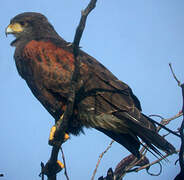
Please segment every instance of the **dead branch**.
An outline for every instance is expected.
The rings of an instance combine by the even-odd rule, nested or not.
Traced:
[[[181,88],[181,83],[176,76],[173,70],[172,65],[173,64],[169,63],[169,66],[173,76],[176,81],[177,81],[179,87],[180,86]]]
[[[140,167],[140,168],[135,169],[135,172],[137,172],[141,170],[146,169],[146,168],[158,163],[164,159],[165,159],[171,155],[173,154],[167,154],[162,157],[150,163]],[[179,150],[176,151],[179,152]]]
[[[64,169],[65,169],[64,173],[66,177],[67,180],[69,180],[69,175],[68,177],[66,164],[64,153],[62,147],[59,149],[61,149],[63,162],[64,164]]]
[[[84,30],[87,18],[87,17],[91,11],[95,8],[97,0],[91,0],[87,7],[82,12],[80,22],[77,28],[74,39],[73,44],[74,63],[74,71],[71,80],[70,91],[68,97],[67,103],[66,110],[63,117],[62,122],[59,126],[57,132],[56,130],[55,137],[58,139],[62,139],[61,144],[63,143],[64,139],[64,135],[68,127],[68,119],[72,116],[73,112],[73,109],[75,101],[76,87],[77,82],[79,74],[80,62],[80,61],[78,58],[79,48],[79,44]],[[58,137],[60,138],[57,138]]]
[[[184,152],[184,114],[183,116],[183,120],[181,126],[179,130],[181,138],[181,143],[179,155],[180,173],[176,176],[175,180],[182,179],[184,178],[184,156],[183,158]],[[181,84],[182,92],[183,102],[182,113],[184,113],[184,84]]]
[[[169,65],[174,78],[176,81],[179,87],[181,87],[182,91],[183,107],[182,106],[183,120],[181,126],[179,130],[180,135],[181,139],[181,145],[179,155],[180,171],[180,172],[175,178],[175,180],[183,179],[184,177],[184,156],[183,158],[184,152],[184,84],[181,84],[181,83],[176,76],[173,70],[171,63]]]
[[[163,125],[164,124],[159,123],[156,121],[152,119],[149,119],[149,121],[153,123],[158,125],[158,127],[159,125],[161,129],[162,128],[174,135],[178,137],[180,137],[180,135],[168,128]]]
[[[61,144],[63,143],[64,139],[64,135],[68,127],[68,119],[72,116],[73,112],[74,105],[75,101],[76,89],[76,85],[78,81],[79,74],[80,68],[80,61],[78,58],[79,48],[79,44],[84,30],[87,18],[87,17],[91,11],[95,8],[97,0],[91,0],[86,8],[82,11],[81,16],[81,18],[78,27],[77,27],[73,43],[74,64],[74,71],[71,80],[70,86],[70,90],[67,102],[66,110],[63,117],[62,122],[58,128],[58,131],[56,131],[55,136],[56,137],[60,137],[57,139],[61,139]]]
[[[103,158],[104,154],[107,153],[107,152],[111,147],[114,142],[114,140],[112,140],[105,150],[105,151],[102,152],[99,157],[98,161],[96,165],[96,167],[93,173],[91,180],[94,180],[94,178],[96,174],[98,168],[102,158]]]
[[[170,118],[168,118],[166,119],[159,115],[154,115],[156,114],[150,115],[148,116],[150,117],[154,117],[152,116],[157,117],[161,118],[161,120],[160,124],[164,125],[164,126],[170,123],[171,121],[176,119],[182,116],[183,114],[184,113],[180,112],[179,113]],[[157,128],[157,132],[159,132],[161,128],[161,126],[158,126]]]

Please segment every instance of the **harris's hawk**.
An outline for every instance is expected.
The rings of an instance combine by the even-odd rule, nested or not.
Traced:
[[[141,106],[139,100],[133,93],[129,86],[116,78],[111,72],[95,59],[80,49],[79,53],[80,67],[79,76],[77,82],[75,105],[72,117],[68,119],[67,133],[76,135],[80,133],[84,127],[97,129],[121,144],[137,157],[140,157],[139,151],[140,143],[139,137],[154,151],[159,154],[158,148],[168,153],[174,152],[175,148],[161,136],[156,132],[156,128],[154,124],[148,120],[148,117],[141,113]],[[54,118],[56,123],[65,111],[71,83],[71,77],[74,70],[74,59],[72,46],[59,36],[58,34],[45,16],[39,13],[28,12],[17,15],[13,18],[6,30],[6,34],[12,34],[17,38],[10,44],[16,47],[14,57],[19,75],[24,79],[34,95]]]

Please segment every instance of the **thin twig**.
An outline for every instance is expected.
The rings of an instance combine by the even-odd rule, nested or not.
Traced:
[[[162,120],[165,118],[160,115],[155,114],[151,114],[151,115],[148,116],[151,117],[157,117],[161,119]]]
[[[162,172],[162,166],[160,162],[160,161],[155,164],[158,164],[160,165],[160,169],[158,173],[157,174],[151,173],[149,172],[149,168],[150,166],[149,165],[151,164],[146,164],[144,169],[146,169],[147,173],[152,176],[159,176]],[[133,168],[135,169],[131,169],[126,172],[126,173],[137,172],[138,168]],[[148,167],[146,166],[148,165]],[[143,167],[142,165],[141,167]],[[154,164],[153,163],[153,165],[154,165]],[[142,169],[141,168],[141,170],[142,170]]]
[[[94,180],[95,175],[96,175],[97,170],[102,158],[103,158],[104,154],[107,153],[107,152],[111,147],[114,142],[114,140],[112,140],[105,150],[105,151],[102,152],[99,157],[98,161],[96,165],[96,167],[93,173],[91,180]]]
[[[170,154],[167,154],[160,158],[150,163],[135,169],[135,172],[137,172],[141,170],[146,169],[146,168],[151,166],[163,160],[164,159],[165,159],[169,156],[173,154],[174,153]],[[178,152],[179,152],[179,150],[175,151]]]
[[[150,115],[148,116],[150,117],[154,117],[152,116],[157,117],[161,118],[161,120],[160,124],[165,126],[166,125],[170,123],[171,121],[176,119],[182,116],[183,114],[184,113],[180,112],[179,113],[170,118],[168,118],[166,119],[159,115],[154,115],[156,114]],[[159,132],[162,127],[160,126],[157,127],[157,132]]]
[[[169,122],[180,117],[183,115],[183,112],[179,112],[179,113],[170,118],[166,119],[163,120],[166,122]],[[169,123],[167,123],[167,124],[168,124]],[[165,124],[164,123],[164,125],[165,125]]]
[[[73,43],[74,49],[73,48],[74,53],[74,57],[75,55],[77,58],[78,54],[78,51],[79,45],[84,29],[86,24],[86,20],[89,13],[95,8],[97,0],[91,0],[87,7],[86,6],[85,10],[83,10],[82,9],[80,22],[76,30],[76,32]]]
[[[180,137],[180,135],[170,129],[166,127],[160,123],[159,123],[156,121],[150,118],[148,120],[151,122],[156,124],[162,128],[166,130],[172,134],[178,137]]]
[[[177,81],[179,87],[180,86],[181,88],[181,83],[177,78],[173,70],[171,63],[169,63],[169,66],[171,70],[173,76],[176,81]]]
[[[69,180],[69,175],[68,177],[66,164],[64,153],[62,147],[60,148],[62,155],[62,157],[64,165],[64,170],[65,168],[64,173],[65,175],[67,180]]]
[[[147,173],[152,176],[159,176],[162,172],[162,166],[160,162],[156,163],[159,164],[160,168],[160,170],[157,174],[151,173],[149,172],[149,168],[146,168]]]

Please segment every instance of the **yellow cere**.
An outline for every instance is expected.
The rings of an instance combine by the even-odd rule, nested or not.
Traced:
[[[22,26],[18,23],[15,23],[11,24],[7,27],[6,32],[7,33],[16,33],[24,31],[23,30]]]
[[[57,160],[57,164],[63,169],[64,168],[64,164],[62,163],[60,162],[62,161]]]

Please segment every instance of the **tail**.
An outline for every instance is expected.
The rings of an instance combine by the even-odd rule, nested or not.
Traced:
[[[128,150],[136,157],[139,159],[141,157],[139,152],[140,144],[140,143],[137,137],[135,136],[131,136],[130,134],[126,134],[118,133],[108,130],[101,128],[95,128],[98,130],[102,132],[117,142],[123,146]]]
[[[126,113],[131,121],[129,121],[129,126],[133,132],[143,140],[148,146],[149,147],[155,152],[160,155],[159,151],[153,146],[155,146],[168,154],[176,152],[176,151],[173,145],[171,144],[156,132],[156,128],[154,124],[151,122],[150,122],[148,117],[143,114],[141,114],[139,121],[130,115],[131,114]]]
[[[170,154],[176,152],[176,150],[172,144],[171,144],[165,139],[156,132],[156,130],[153,130],[145,129],[145,133],[141,134],[140,135],[141,139],[147,143],[145,144],[151,144],[155,145],[155,146],[168,154]],[[146,116],[143,114],[142,113],[142,118],[146,118],[146,119],[148,122],[150,118]]]
[[[119,112],[115,114],[115,115],[125,123],[126,123],[128,130],[131,133],[127,134],[129,135],[121,134],[118,138],[103,132],[127,148],[133,155],[137,154],[137,150],[140,145],[141,144],[137,137],[137,136],[141,138],[147,145],[147,146],[157,154],[162,157],[163,156],[161,152],[157,149],[159,149],[167,153],[167,154],[171,154],[175,152],[177,152],[176,151],[173,145],[171,144],[156,132],[156,126],[151,122],[150,122],[148,117],[143,114],[140,114],[139,118],[136,117],[136,119],[134,116],[127,112]],[[123,144],[125,140],[123,139],[126,139],[129,149]],[[136,150],[132,150],[133,148],[133,146]],[[130,138],[132,142],[130,144]],[[122,140],[117,140],[120,138]],[[112,133],[113,135],[116,133]],[[128,138],[126,137],[127,135],[128,137]],[[139,146],[138,145],[139,142]]]

